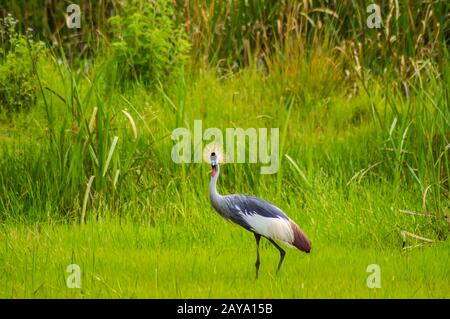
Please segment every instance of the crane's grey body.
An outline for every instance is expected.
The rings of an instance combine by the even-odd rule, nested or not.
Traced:
[[[284,212],[277,207],[270,203],[257,197],[248,195],[239,194],[235,195],[227,195],[221,196],[220,200],[211,200],[212,205],[221,216],[232,221],[250,231],[255,232],[251,225],[250,226],[244,217],[245,215],[249,216],[256,215],[256,214],[267,218],[281,218],[289,221],[289,219]]]
[[[259,258],[259,243],[261,236],[266,238],[280,251],[280,260],[278,266],[279,271],[285,254],[285,252],[274,240],[280,241],[291,247],[294,246],[303,251],[309,252],[311,244],[309,240],[300,228],[280,209],[274,205],[264,200],[254,196],[244,195],[220,195],[217,191],[216,185],[220,170],[215,154],[211,154],[211,161],[213,172],[209,188],[210,199],[213,207],[221,216],[241,226],[249,231],[254,233],[257,245],[256,277],[258,277],[258,272],[260,263]]]

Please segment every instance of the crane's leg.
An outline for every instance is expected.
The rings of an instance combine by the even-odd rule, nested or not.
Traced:
[[[277,272],[277,274],[280,269],[285,255],[285,251],[277,244],[271,239],[269,238],[267,239],[279,250],[280,254],[280,259],[278,265]]]
[[[258,274],[260,263],[259,247],[259,243],[260,241],[261,235],[254,233],[256,241],[257,247],[257,257],[255,265],[256,269],[256,279],[258,279]]]

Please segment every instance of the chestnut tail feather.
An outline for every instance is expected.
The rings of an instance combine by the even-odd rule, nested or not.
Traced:
[[[292,221],[290,221],[291,227],[293,231],[294,235],[294,240],[291,244],[300,250],[304,252],[309,253],[311,249],[311,242],[306,235],[300,228],[299,226]]]

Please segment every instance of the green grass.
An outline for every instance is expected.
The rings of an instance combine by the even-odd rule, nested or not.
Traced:
[[[321,8],[329,3],[323,0],[313,9],[286,4],[282,33],[273,33],[263,59],[254,29],[240,33],[241,25],[267,15],[269,29],[277,26],[276,8],[238,6],[229,12],[217,6],[217,15],[204,16],[202,21],[193,21],[189,28],[199,27],[200,33],[189,34],[193,54],[170,80],[150,86],[130,79],[121,87],[123,70],[112,55],[108,55],[109,41],[96,39],[102,48],[93,59],[80,56],[65,61],[74,53],[45,50],[33,62],[32,73],[36,76],[37,102],[25,111],[0,115],[0,298],[76,297],[93,298],[141,297],[280,298],[361,298],[450,298],[450,232],[449,207],[450,83],[447,48],[443,40],[428,35],[444,36],[448,24],[439,23],[445,12],[443,2],[423,5],[434,12],[434,17],[417,10],[385,25],[380,38],[364,29],[364,14],[352,21],[344,14],[339,23]],[[280,170],[274,175],[260,175],[260,164],[226,164],[222,166],[218,192],[253,194],[275,203],[300,225],[312,241],[312,253],[308,255],[289,249],[280,274],[274,275],[279,253],[264,240],[259,281],[254,280],[255,244],[253,235],[222,220],[212,209],[208,199],[209,164],[175,164],[171,158],[171,132],[177,127],[193,128],[194,120],[202,119],[204,128],[280,128]],[[76,262],[82,270],[81,290],[66,288],[66,266]],[[381,266],[381,289],[369,289],[366,284],[368,264]],[[215,28],[224,18],[238,35],[225,35]],[[183,8],[199,14],[205,9],[194,0]],[[305,22],[306,15],[326,24],[321,30]],[[401,238],[405,231],[433,241],[431,243],[412,237]],[[397,36],[400,46],[387,39],[387,29]],[[108,16],[102,9],[96,8],[103,23]],[[300,32],[289,31],[297,20]],[[362,4],[353,5],[360,12],[365,12]],[[418,32],[416,23],[428,27]],[[207,10],[212,10],[217,2],[211,1]],[[240,12],[252,13],[241,19]],[[229,66],[235,60],[241,67]],[[380,64],[372,63],[379,56]]]
[[[386,132],[370,116],[368,97],[363,95],[349,100],[334,91],[324,97],[287,100],[272,89],[271,79],[251,70],[241,72],[226,79],[218,79],[213,72],[205,72],[162,96],[158,93],[148,93],[140,86],[123,94],[112,93],[108,100],[101,100],[103,89],[100,82],[94,85],[67,73],[58,83],[58,75],[50,65],[43,80],[62,97],[80,96],[79,113],[68,112],[65,104],[52,93],[46,92],[48,108],[53,115],[53,139],[49,139],[49,124],[42,102],[29,113],[17,115],[4,130],[0,174],[2,220],[0,254],[0,293],[3,298],[71,297],[100,298],[160,297],[263,298],[342,298],[346,297],[391,298],[450,298],[448,225],[445,216],[446,179],[438,173],[442,168],[428,164],[428,155],[446,168],[448,155],[433,154],[433,147],[412,155],[421,139],[403,139],[406,123],[416,135],[430,122],[438,131],[445,118],[427,116],[436,109],[422,109],[423,117],[408,119],[408,108],[399,97],[396,114],[382,109],[386,96],[375,89],[372,96],[390,131]],[[219,192],[254,194],[277,204],[304,229],[313,242],[313,250],[310,256],[290,249],[280,275],[274,275],[279,253],[266,243],[263,247],[260,280],[254,281],[255,242],[251,234],[222,220],[211,208],[208,197],[209,164],[175,165],[170,158],[172,142],[168,136],[175,125],[192,127],[194,119],[204,119],[203,127],[276,127],[287,127],[280,171],[273,175],[259,175],[259,165],[237,164],[223,165],[219,183]],[[402,230],[435,240],[434,244],[402,250]],[[82,272],[82,289],[67,289],[65,268],[72,263],[80,265]],[[381,265],[382,289],[367,289],[367,267],[371,264]],[[400,213],[402,209],[423,212],[423,185],[434,185],[426,199],[426,208],[433,216],[412,216]],[[105,111],[98,116],[94,130],[88,128],[94,104]],[[133,117],[138,134],[136,139],[128,118],[120,112],[126,108]],[[415,170],[417,165],[424,165],[425,171],[415,171],[418,183],[406,166],[405,161]],[[422,242],[408,237],[406,245],[413,246]],[[119,137],[117,145],[111,152],[114,135]],[[399,120],[397,127],[391,124],[396,115]],[[91,176],[95,176],[91,187],[86,187]],[[92,152],[85,151],[84,145],[92,145]],[[116,170],[121,173],[115,184]],[[82,227],[83,215],[88,223]],[[92,89],[92,98],[85,98]]]
[[[334,298],[353,297],[388,298],[392,297],[449,298],[449,245],[445,212],[445,181],[427,161],[427,148],[415,155],[403,149],[417,150],[417,140],[403,139],[406,122],[410,131],[419,134],[422,121],[430,121],[439,129],[440,117],[427,118],[432,109],[422,109],[424,116],[408,121],[408,108],[400,99],[397,105],[397,126],[392,125],[394,114],[382,108],[385,95],[375,89],[372,96],[390,131],[386,133],[370,116],[368,97],[364,95],[348,100],[336,92],[325,97],[294,98],[289,112],[289,101],[272,89],[273,80],[249,69],[221,81],[210,71],[162,95],[147,92],[140,87],[125,93],[126,102],[118,93],[112,93],[108,100],[101,100],[103,89],[100,82],[94,86],[67,73],[59,83],[53,67],[49,66],[43,81],[62,97],[80,96],[79,112],[67,112],[67,106],[52,93],[46,92],[48,108],[53,115],[53,138],[49,144],[49,126],[42,103],[27,114],[17,115],[3,134],[2,162],[0,179],[3,191],[0,202],[2,209],[1,251],[1,296],[6,298],[65,297],[109,298],[122,297],[212,297]],[[222,220],[211,208],[208,197],[209,164],[174,165],[169,157],[172,145],[169,135],[175,125],[192,127],[194,119],[204,119],[203,127],[278,127],[286,134],[280,171],[273,175],[259,175],[259,165],[226,164],[222,168],[218,191],[225,193],[251,193],[276,203],[304,229],[313,242],[313,251],[309,256],[290,249],[280,275],[274,275],[279,253],[267,244],[263,245],[260,281],[254,281],[255,242],[251,234]],[[427,208],[436,218],[401,214],[401,209],[423,212],[423,190],[406,167],[405,160],[412,166],[422,163],[427,170],[417,172],[416,177],[424,185],[434,185],[426,199]],[[402,230],[435,240],[434,244],[402,251]],[[68,289],[65,285],[67,264],[79,264],[82,270],[82,289]],[[382,289],[369,289],[366,285],[368,264],[380,264],[382,275]],[[93,105],[100,107],[95,128],[88,131]],[[136,139],[129,120],[120,112],[126,108],[134,119],[138,135]],[[422,242],[408,238],[406,245],[413,246]],[[93,150],[87,153],[82,146],[90,142]],[[111,152],[114,135],[119,137],[117,145]],[[445,154],[437,157],[445,168]],[[91,188],[86,187],[91,176],[95,176]],[[84,214],[88,223],[83,227],[80,223]],[[115,173],[118,169],[121,173],[115,185]]]
[[[283,267],[277,276],[275,271],[279,253],[265,241],[261,250],[262,262],[259,281],[254,278],[255,243],[252,235],[220,220],[209,210],[211,220],[200,225],[188,222],[169,227],[114,220],[91,222],[84,226],[48,224],[9,227],[1,235],[0,297],[5,298],[450,298],[449,278],[450,246],[448,242],[404,252],[399,249],[366,248],[321,240],[313,237],[313,252],[308,255],[289,249]],[[68,289],[66,267],[74,262],[82,268],[81,289]],[[367,266],[375,263],[381,267],[381,289],[369,289],[365,283],[370,274],[366,272]]]

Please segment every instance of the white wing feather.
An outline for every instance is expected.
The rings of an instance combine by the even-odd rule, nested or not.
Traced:
[[[276,218],[266,217],[256,214],[242,214],[243,219],[246,221],[255,232],[269,238],[280,241],[290,246],[294,239],[294,233],[291,227],[289,220],[282,218]]]

